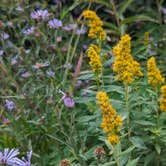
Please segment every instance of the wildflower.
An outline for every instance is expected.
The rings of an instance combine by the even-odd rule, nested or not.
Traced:
[[[157,68],[155,59],[156,58],[152,57],[148,60],[147,65],[148,74],[147,72],[148,76],[148,83],[153,87],[155,87],[160,84],[164,82],[164,78],[162,77],[159,69]]]
[[[17,6],[16,9],[17,11],[22,12],[25,10],[20,6]]]
[[[27,153],[27,160],[24,158],[15,160],[15,163],[17,163],[13,166],[31,166],[31,163],[32,151],[31,151]]]
[[[3,120],[3,124],[7,124],[11,122],[10,121],[8,118],[4,118]]]
[[[136,79],[144,75],[142,74],[139,63],[133,59],[133,57],[131,55],[131,51],[130,40],[131,40],[130,36],[126,34],[127,35],[122,36],[121,40],[119,42],[118,46],[113,47],[113,54],[115,57],[114,63],[113,66],[113,72],[114,70],[117,74],[116,79],[120,81],[122,81],[128,84],[132,83],[134,81],[135,77]]]
[[[75,101],[74,100],[68,92],[66,93],[65,94],[62,98],[64,102],[64,105],[68,108],[73,108],[75,105]]]
[[[33,26],[32,27],[23,31],[23,34],[27,35],[31,35],[35,33],[36,28]]]
[[[63,28],[62,29],[66,31],[76,30],[75,29],[77,28],[77,24],[68,24],[70,25],[63,26]]]
[[[18,63],[18,59],[19,58],[15,57],[11,59],[11,64],[14,65]]]
[[[33,68],[38,69],[49,66],[49,62],[44,62],[46,63],[36,63],[33,67]]]
[[[91,44],[88,50],[88,54],[87,55],[90,59],[89,65],[90,64],[95,74],[99,74],[101,72],[102,66],[99,54],[100,52],[100,48],[97,46],[93,44]]]
[[[59,29],[57,28],[62,27],[62,21],[55,18],[56,19],[51,20],[48,22],[48,26],[53,29]]]
[[[1,39],[3,40],[7,40],[9,38],[9,34],[5,33],[1,33],[0,36]]]
[[[63,67],[65,68],[69,67],[67,68],[72,69],[73,65],[69,63],[70,64],[64,64]]]
[[[112,106],[109,101],[109,99],[106,93],[101,91],[100,90],[97,94],[97,101],[100,106],[100,108],[102,112],[102,120],[101,127],[102,127],[104,132],[107,133],[108,133],[108,141],[112,144],[117,144],[119,141],[119,133],[121,129],[122,123],[122,117],[118,115],[116,111]]]
[[[97,15],[94,11],[90,10],[86,10],[83,12],[83,16],[87,19],[88,19],[89,23],[88,23],[90,28],[89,31],[89,32],[88,36],[93,39],[95,39],[104,40],[106,36],[106,35],[102,27],[103,26],[103,22],[102,21]]]
[[[54,77],[55,76],[55,72],[54,72],[50,69],[46,71],[47,75],[51,76],[49,77]]]
[[[13,26],[13,22],[9,21],[7,21],[6,24],[7,26],[12,27]]]
[[[4,51],[2,50],[0,50],[0,55],[1,57],[4,53]]]
[[[70,166],[70,161],[66,159],[65,159],[61,160],[61,161],[59,165],[60,166]]]
[[[13,101],[9,100],[6,99],[5,102],[6,102],[6,106],[9,111],[12,111],[14,109],[15,105]]]
[[[77,35],[81,35],[86,33],[86,29],[77,29],[75,33]]]
[[[22,72],[21,77],[26,78],[27,78],[32,75],[27,71],[23,73]]]
[[[104,154],[105,154],[104,148],[101,146],[100,146],[96,148],[94,152],[95,156],[100,160],[102,159]]]
[[[61,42],[62,40],[62,36],[58,36],[56,39],[57,42]]]
[[[44,20],[48,19],[49,15],[48,11],[46,10],[38,10],[36,11],[31,13],[31,15],[32,19],[41,20],[41,19]]]
[[[164,112],[166,112],[166,85],[165,85],[161,87],[161,91],[162,95],[160,101],[160,109]]]
[[[9,150],[8,148],[5,148],[3,154],[1,151],[0,154],[0,164],[6,164],[11,166],[15,166],[16,162],[16,160],[19,158],[15,157],[19,154],[19,152],[17,149],[13,149]]]

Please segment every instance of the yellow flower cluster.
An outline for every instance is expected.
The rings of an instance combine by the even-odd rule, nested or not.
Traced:
[[[161,75],[160,71],[156,66],[156,62],[154,57],[152,57],[148,60],[147,65],[148,74],[147,72],[148,76],[148,83],[153,87],[155,87],[160,84],[164,82],[164,79]]]
[[[122,36],[121,40],[120,40],[118,45],[114,47],[113,48],[113,54],[115,57],[114,65],[113,66],[113,70],[118,73],[117,74],[116,79],[120,81],[122,81],[128,84],[132,83],[136,77],[137,78],[138,78],[144,75],[142,74],[139,63],[133,59],[133,57],[131,55],[131,46],[130,42],[131,38],[127,33],[126,35]]]
[[[95,74],[99,74],[100,73],[102,69],[102,65],[101,60],[99,55],[100,51],[100,48],[97,46],[93,44],[91,44],[88,49],[88,54],[87,55],[90,59],[89,65],[90,64]]]
[[[161,87],[162,99],[161,97],[160,104],[160,109],[165,112],[166,112],[166,85],[165,85]]]
[[[114,108],[112,106],[109,101],[109,99],[106,93],[101,91],[100,90],[97,94],[97,101],[100,106],[100,108],[102,112],[102,120],[101,127],[102,127],[104,132],[107,133],[108,133],[108,141],[112,144],[117,144],[119,141],[119,133],[121,129],[122,123],[122,117],[118,115]]]
[[[105,39],[106,35],[104,31],[102,25],[103,27],[103,23],[102,21],[97,15],[94,11],[90,10],[86,10],[83,12],[83,16],[87,19],[88,19],[89,23],[89,27],[90,27],[88,36],[93,39],[96,39],[97,38],[102,41],[103,40]]]

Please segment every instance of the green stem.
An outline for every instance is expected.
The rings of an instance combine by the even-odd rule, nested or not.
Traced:
[[[64,78],[62,82],[62,86],[63,88],[66,82],[67,77],[69,70],[68,64],[70,59],[70,55],[72,54],[70,54],[72,43],[74,36],[74,30],[71,37],[71,38],[69,42],[69,47],[67,52],[67,56],[65,64],[66,64],[66,68],[64,73],[64,77],[62,78]]]
[[[114,157],[116,162],[116,165],[119,166],[120,166],[119,153],[118,155],[117,147],[115,147],[113,146]]]
[[[130,131],[130,115],[129,102],[129,92],[128,85],[126,82],[124,86],[125,86],[125,95],[126,107],[127,113],[128,111],[127,121],[128,135],[128,140],[130,144],[131,129]]]

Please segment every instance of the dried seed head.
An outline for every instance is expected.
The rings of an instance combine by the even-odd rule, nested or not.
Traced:
[[[61,161],[59,165],[60,166],[70,166],[70,161],[66,159],[65,159],[61,160]]]

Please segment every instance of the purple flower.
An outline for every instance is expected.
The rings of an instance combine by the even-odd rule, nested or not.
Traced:
[[[7,20],[6,25],[12,27],[13,26],[13,22],[9,21],[8,22]]]
[[[36,29],[33,25],[32,27],[23,31],[23,34],[30,35],[35,33],[35,29]]]
[[[24,10],[21,6],[17,6],[16,9],[18,11],[23,12]]]
[[[19,151],[16,149],[11,149],[10,152],[8,148],[5,148],[3,154],[1,151],[0,154],[0,164],[6,164],[12,166],[16,166],[16,160],[19,158],[15,157],[19,154]]]
[[[10,120],[8,118],[4,118],[3,121],[4,124],[6,124],[10,123]]]
[[[5,40],[9,38],[9,34],[8,34],[4,32],[5,33],[1,33],[0,36],[2,40]]]
[[[5,102],[6,102],[6,106],[9,111],[13,110],[15,105],[13,101],[9,100],[6,99]]]
[[[48,22],[48,26],[53,29],[59,29],[57,28],[62,27],[62,21],[55,18],[56,19],[51,20]]]
[[[73,108],[75,106],[75,102],[72,97],[71,97],[69,93],[66,93],[62,98],[64,102],[64,105],[68,108]]]
[[[0,50],[0,55],[1,57],[4,53],[4,51],[2,50]]]
[[[70,69],[74,66],[71,64],[64,64],[63,67],[66,68],[68,67]]]
[[[54,77],[55,76],[55,72],[54,72],[50,69],[45,72],[51,77]]]
[[[77,28],[77,24],[70,24],[68,25],[63,27],[63,30],[68,31],[75,30]]]
[[[11,59],[11,64],[14,65],[18,63],[18,59],[15,57]]]
[[[76,32],[77,35],[85,34],[86,33],[86,29],[77,29]]]
[[[56,39],[57,42],[61,42],[62,41],[62,37],[60,36],[59,35]]]
[[[36,63],[33,67],[33,68],[38,69],[49,66],[49,62],[44,62],[46,63]]]
[[[26,49],[25,52],[27,54],[29,54],[31,50],[30,49]]]
[[[26,78],[27,78],[32,75],[28,72],[25,72],[21,74],[21,77]]]
[[[44,20],[48,19],[49,15],[48,11],[46,10],[38,10],[36,11],[31,13],[31,16],[33,19],[42,20],[40,19]]]
[[[15,165],[12,166],[31,166],[31,163],[32,151],[31,151],[27,153],[27,160],[24,158],[15,160]]]

